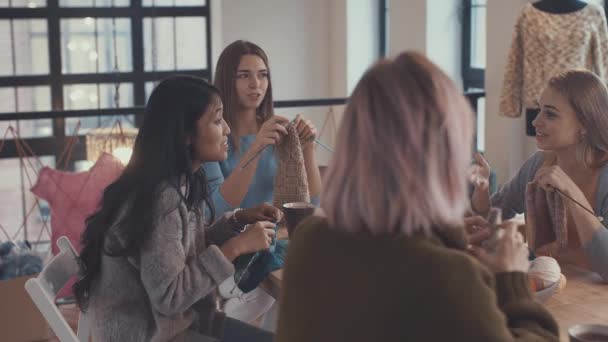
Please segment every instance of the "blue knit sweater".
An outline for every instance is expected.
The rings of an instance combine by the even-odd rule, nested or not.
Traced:
[[[233,171],[237,166],[245,152],[250,148],[255,139],[256,135],[247,135],[240,138],[240,153],[236,153],[236,148],[229,138],[228,158],[220,162],[208,162],[203,165],[209,184],[211,195],[211,200],[214,206],[216,216],[236,208],[227,202],[220,192],[220,188],[224,181]],[[274,178],[277,172],[277,161],[274,147],[270,146],[264,150],[260,157],[254,177],[244,198],[240,204],[235,207],[248,208],[253,207],[262,203],[272,203],[274,187]],[[313,204],[318,205],[320,197],[316,196],[310,199]]]

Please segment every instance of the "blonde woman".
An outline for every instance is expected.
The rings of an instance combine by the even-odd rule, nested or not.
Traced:
[[[526,211],[528,217],[534,209],[530,204],[528,183],[537,184],[546,192],[557,194],[551,202],[561,201],[566,209],[564,217],[556,220],[552,213],[548,227],[536,224],[534,235],[537,240],[536,246],[540,254],[549,254],[563,263],[571,263],[592,269],[608,281],[608,231],[598,217],[608,219],[608,90],[602,80],[589,71],[571,70],[555,76],[550,79],[539,100],[540,112],[533,124],[536,129],[537,146],[541,150],[527,160],[514,178],[490,198],[486,181],[477,182],[472,201],[473,208],[482,213],[488,210],[488,205],[499,206],[507,217]],[[489,173],[489,164],[481,156],[477,156],[480,177],[485,179]],[[557,241],[542,246],[541,236],[554,234]],[[539,213],[533,213],[537,222],[550,219]]]
[[[380,61],[364,74],[350,97],[338,134],[334,158],[329,168],[321,200],[326,218],[313,217],[302,223],[292,237],[284,272],[277,341],[284,342],[317,341],[558,341],[558,326],[541,304],[534,301],[527,285],[528,253],[521,235],[509,224],[494,253],[476,252],[474,258],[466,249],[467,243],[463,223],[463,215],[468,205],[466,179],[473,129],[471,108],[450,79],[425,57],[415,53],[405,53],[392,60]]]

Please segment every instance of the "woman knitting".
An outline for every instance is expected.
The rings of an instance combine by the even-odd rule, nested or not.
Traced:
[[[600,274],[608,282],[608,230],[605,226],[608,213],[608,91],[602,80],[589,71],[573,70],[556,75],[550,79],[539,100],[540,112],[533,124],[536,129],[537,146],[540,150],[525,162],[515,177],[505,184],[502,189],[490,197],[487,179],[490,168],[488,162],[480,155],[476,156],[478,168],[472,202],[473,209],[479,213],[486,213],[490,205],[500,207],[506,218],[525,212],[528,239],[531,246],[537,253],[554,257],[561,263],[569,263],[588,268]]]
[[[238,40],[227,46],[220,55],[213,81],[222,94],[226,121],[232,130],[228,142],[228,159],[218,162],[205,163],[204,167],[210,183],[210,198],[216,210],[220,213],[234,210],[238,214],[240,208],[247,208],[263,203],[273,203],[277,206],[281,205],[285,194],[295,194],[298,201],[307,200],[318,203],[318,197],[321,187],[321,179],[315,155],[314,141],[316,129],[309,120],[304,120],[298,116],[292,124],[286,118],[274,115],[271,73],[266,53],[256,44],[246,41]],[[234,279],[230,278],[220,288],[220,294],[228,299],[223,307],[227,315],[251,323],[270,310],[275,300],[260,287],[245,293],[235,288]],[[262,326],[270,330],[274,330],[275,318],[272,314],[262,322]],[[292,149],[296,156],[285,150],[284,146],[289,146],[294,140],[298,140],[296,149]],[[288,162],[296,171],[289,175],[284,173]]]
[[[527,284],[528,251],[514,225],[508,224],[493,253],[474,249],[475,258],[468,252],[462,217],[468,205],[467,170],[473,130],[472,113],[467,101],[449,78],[425,57],[416,53],[403,53],[395,59],[378,62],[365,73],[350,97],[338,132],[334,157],[329,167],[321,202],[326,218],[312,217],[303,222],[291,237],[283,275],[277,342],[399,341],[558,341],[558,326],[543,305],[534,301]]]
[[[80,257],[83,270],[82,278],[75,285],[74,292],[80,308],[89,311],[93,324],[92,339],[96,341],[272,341],[272,334],[225,316],[215,310],[215,289],[234,273],[233,261],[237,256],[269,248],[274,232],[274,221],[280,219],[279,209],[266,205],[241,211],[238,221],[249,224],[248,229],[239,234],[241,226],[229,215],[223,215],[211,226],[205,226],[201,207],[209,201],[206,178],[201,166],[203,162],[224,160],[227,156],[229,128],[224,120],[219,91],[202,79],[185,76],[175,76],[162,81],[154,90],[147,105],[143,124],[136,139],[132,157],[119,179],[108,187],[104,193],[100,210],[88,219],[83,238],[83,249]]]

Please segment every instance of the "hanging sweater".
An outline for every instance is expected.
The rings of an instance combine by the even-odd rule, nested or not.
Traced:
[[[525,108],[534,108],[539,107],[536,103],[549,78],[558,73],[571,69],[586,69],[595,73],[601,78],[605,80],[608,69],[608,35],[604,11],[599,5],[589,4],[577,11],[564,14],[547,13],[535,8],[532,4],[527,4],[523,9],[517,21],[513,34],[511,46],[507,61],[500,100],[499,111],[500,115],[511,117],[519,117]]]
[[[89,309],[93,325],[92,336],[94,341],[182,341],[197,334],[221,336],[223,329],[223,315],[216,313],[214,292],[217,286],[234,273],[234,267],[213,242],[222,243],[233,234],[234,227],[227,220],[227,215],[222,217],[210,227],[204,227],[201,216],[189,211],[175,188],[168,185],[160,194],[155,212],[156,218],[150,233],[143,243],[138,258],[133,258],[102,256],[102,269],[91,295]],[[124,239],[120,237],[120,233],[113,226],[106,240],[106,248],[123,244]]]
[[[494,274],[465,252],[466,243],[463,228],[444,228],[435,230],[433,235],[426,237],[421,235],[395,238],[373,237],[365,233],[352,234],[329,226],[324,218],[312,217],[303,222],[290,241],[283,277],[276,342],[399,341],[558,341],[558,325],[543,306],[534,300],[528,287],[526,273],[520,272]]]

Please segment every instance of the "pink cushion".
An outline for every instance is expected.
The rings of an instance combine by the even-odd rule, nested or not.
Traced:
[[[75,249],[80,253],[81,247],[80,239],[85,227],[85,220],[98,209],[104,189],[117,179],[123,170],[123,166],[116,158],[109,154],[103,153],[90,170],[79,173],[59,171],[45,166],[40,172],[36,183],[30,191],[40,198],[48,202],[51,210],[51,239],[52,253],[55,254],[59,251],[56,242],[59,237],[64,235],[68,237]],[[67,284],[57,297],[63,297],[71,295],[71,285]]]

